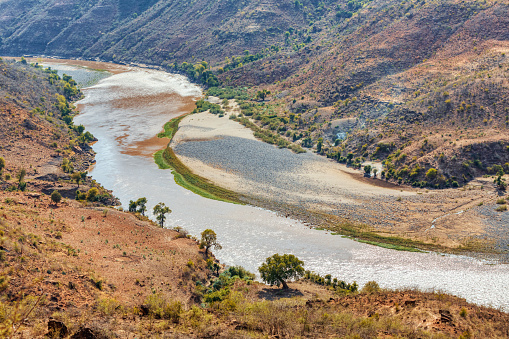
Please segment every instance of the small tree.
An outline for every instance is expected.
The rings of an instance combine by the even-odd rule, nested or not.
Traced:
[[[370,176],[372,169],[371,165],[365,165],[364,168],[365,174]]]
[[[262,99],[260,100],[265,101],[265,99],[269,94],[270,96],[271,92],[265,89],[262,90],[257,92],[256,97],[258,99]]]
[[[147,207],[146,209],[147,198],[143,197],[141,198],[140,198],[136,201],[137,211],[139,213],[145,216],[145,211],[146,213]]]
[[[18,172],[16,176],[18,181],[18,187],[21,191],[25,191],[27,185],[24,179],[26,175],[26,170],[23,168]]]
[[[5,159],[2,157],[0,157],[0,173],[2,172],[5,167]]]
[[[375,177],[375,179],[378,172],[378,169],[377,168],[373,168],[372,173],[373,171],[373,177]]]
[[[129,211],[130,212],[134,212],[132,213],[136,212],[137,206],[136,202],[132,200],[130,200],[128,209]]]
[[[267,258],[265,263],[262,264],[259,268],[262,280],[271,285],[278,285],[282,284],[283,289],[288,289],[287,280],[298,278],[304,275],[303,262],[293,255],[289,254],[280,255],[275,253],[273,256]]]
[[[159,203],[153,208],[153,212],[160,225],[161,228],[164,227],[164,223],[166,219],[166,214],[173,212],[163,203]]]
[[[57,206],[60,201],[61,201],[62,197],[60,193],[56,190],[55,190],[51,193],[50,197],[53,203],[55,203]]]
[[[26,175],[26,171],[23,167],[17,174],[16,177],[18,181],[18,183],[19,183],[23,182]]]
[[[317,153],[321,153],[323,145],[323,138],[319,138],[318,140],[317,147]]]
[[[217,241],[217,237],[215,232],[214,231],[210,229],[205,229],[201,234],[201,245],[206,248],[205,249],[205,254],[208,255],[209,250],[212,246],[215,249],[221,249],[222,247]]]
[[[504,171],[503,170],[499,170],[498,174],[497,172],[497,177],[494,181],[494,182],[499,190],[505,191],[507,187],[507,183],[505,183],[505,180],[501,177],[504,175]]]
[[[74,172],[71,176],[71,180],[75,181],[78,186],[78,190],[79,188],[80,183],[82,180],[82,176],[80,172]]]

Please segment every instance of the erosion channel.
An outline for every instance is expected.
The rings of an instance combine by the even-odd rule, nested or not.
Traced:
[[[97,72],[91,68],[109,68],[111,75],[84,89],[85,98],[79,102],[80,115],[75,118],[75,123],[84,125],[99,141],[93,145],[96,154],[96,163],[90,171],[91,176],[105,187],[112,190],[125,207],[130,200],[147,197],[149,211],[156,203],[163,202],[173,210],[166,227],[182,226],[195,236],[208,227],[216,232],[223,249],[213,253],[225,265],[241,265],[254,273],[266,257],[275,253],[292,253],[305,262],[305,268],[321,274],[330,274],[348,282],[357,281],[361,286],[368,281],[375,280],[384,288],[414,287],[424,290],[438,290],[461,296],[472,302],[509,309],[509,295],[504,290],[509,277],[509,268],[505,265],[494,265],[468,257],[427,253],[401,252],[359,243],[328,232],[309,228],[301,222],[260,208],[238,205],[207,199],[186,190],[176,184],[170,170],[160,170],[153,160],[153,153],[165,147],[169,139],[157,139],[157,135],[167,121],[194,109],[194,101],[202,95],[201,89],[187,81],[184,77],[153,70],[111,65],[107,66],[87,63],[90,69],[72,67],[68,64],[52,63],[51,67],[76,78],[95,78],[85,74]],[[235,139],[224,138],[221,142],[230,148],[223,150],[233,157],[237,154]],[[263,147],[272,147],[254,139],[242,142],[252,145],[256,152],[263,152]],[[310,156],[293,154],[288,150],[279,150],[288,161]]]

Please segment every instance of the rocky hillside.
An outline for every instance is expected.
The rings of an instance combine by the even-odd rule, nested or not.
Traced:
[[[267,89],[276,95],[268,97],[280,122],[265,125],[303,146],[320,148],[320,152],[342,161],[351,153],[356,165],[367,159],[389,160],[384,176],[392,180],[423,186],[441,187],[459,185],[480,174],[496,174],[509,160],[509,152],[504,151],[509,142],[505,133],[508,121],[509,5],[502,1],[449,0],[439,1],[409,0],[295,1],[197,1],[187,2],[146,0],[137,2],[99,1],[33,1],[29,3],[8,0],[0,2],[0,53],[14,55],[26,53],[105,59],[109,61],[153,64],[184,72],[192,78],[211,85],[218,84],[204,69],[210,68],[225,86],[254,86],[251,96],[261,89]],[[430,169],[437,169],[437,175],[425,176]]]

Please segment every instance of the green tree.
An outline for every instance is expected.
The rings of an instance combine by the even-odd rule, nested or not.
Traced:
[[[269,94],[270,96],[271,92],[265,89],[262,90],[257,92],[256,97],[256,99],[262,99],[260,100],[265,101],[265,99]]]
[[[319,138],[318,140],[317,147],[317,153],[321,153],[323,144],[323,138]]]
[[[26,171],[23,167],[16,175],[16,177],[18,181],[18,189],[22,191],[25,191],[27,185],[24,179],[26,175]]]
[[[375,177],[376,178],[378,171],[378,169],[377,168],[373,168],[372,170],[374,178]]]
[[[503,178],[501,177],[504,175],[504,171],[502,169],[497,173],[497,177],[494,181],[494,182],[497,186],[498,189],[503,191],[506,190],[507,186],[507,184]]]
[[[209,229],[205,229],[201,234],[201,245],[206,248],[205,249],[205,254],[208,255],[209,250],[212,246],[215,249],[221,249],[222,247],[217,241],[217,236],[216,234],[213,230]]]
[[[2,157],[0,157],[0,173],[2,172],[5,167],[6,163],[4,158]]]
[[[147,209],[146,205],[147,201],[147,198],[143,197],[141,198],[140,198],[136,201],[137,211],[139,213],[144,216]]]
[[[258,269],[261,275],[263,281],[271,285],[275,285],[280,286],[282,283],[283,289],[288,289],[287,280],[298,278],[304,275],[304,270],[303,265],[305,264],[292,254],[285,254],[283,255],[275,254],[272,256],[267,258],[265,263],[262,264]]]
[[[61,201],[62,197],[60,193],[56,190],[55,190],[51,193],[50,197],[51,199],[56,205]]]
[[[18,181],[18,183],[19,183],[23,182],[26,175],[26,171],[24,168],[22,169],[17,173],[16,177]]]
[[[136,201],[130,200],[128,209],[129,211],[130,212],[134,212],[132,213],[136,212],[137,208],[137,204]]]
[[[78,172],[74,172],[71,176],[71,180],[75,181],[78,186],[78,190],[79,189],[80,183],[82,180],[82,173]]]
[[[365,173],[370,175],[372,170],[372,166],[370,165],[365,165],[364,168]]]
[[[153,208],[153,212],[160,225],[161,228],[164,227],[164,223],[166,219],[166,214],[170,213],[172,212],[170,208],[164,205],[166,204],[163,203],[159,203]]]

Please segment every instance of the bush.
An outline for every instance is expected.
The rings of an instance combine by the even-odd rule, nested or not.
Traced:
[[[436,178],[437,174],[437,170],[433,168],[431,168],[427,171],[426,175],[426,179],[427,178],[431,180],[434,180]]]
[[[152,294],[147,297],[145,303],[148,307],[149,313],[155,317],[159,319],[166,319],[170,320],[175,323],[179,323],[181,316],[184,311],[182,304],[178,301],[174,301],[170,302],[165,299],[161,294]]]
[[[50,195],[52,201],[56,204],[57,204],[61,201],[62,197],[60,193],[56,190],[55,190],[51,193],[51,197]]]
[[[87,198],[87,194],[83,192],[81,192],[78,190],[77,189],[75,199],[78,200],[85,200]]]
[[[87,192],[87,196],[86,198],[87,200],[92,202],[95,201],[97,196],[99,192],[97,188],[94,187],[88,190],[90,191]]]
[[[363,293],[376,293],[380,291],[380,288],[377,282],[373,281],[368,281],[364,286],[361,291]]]

